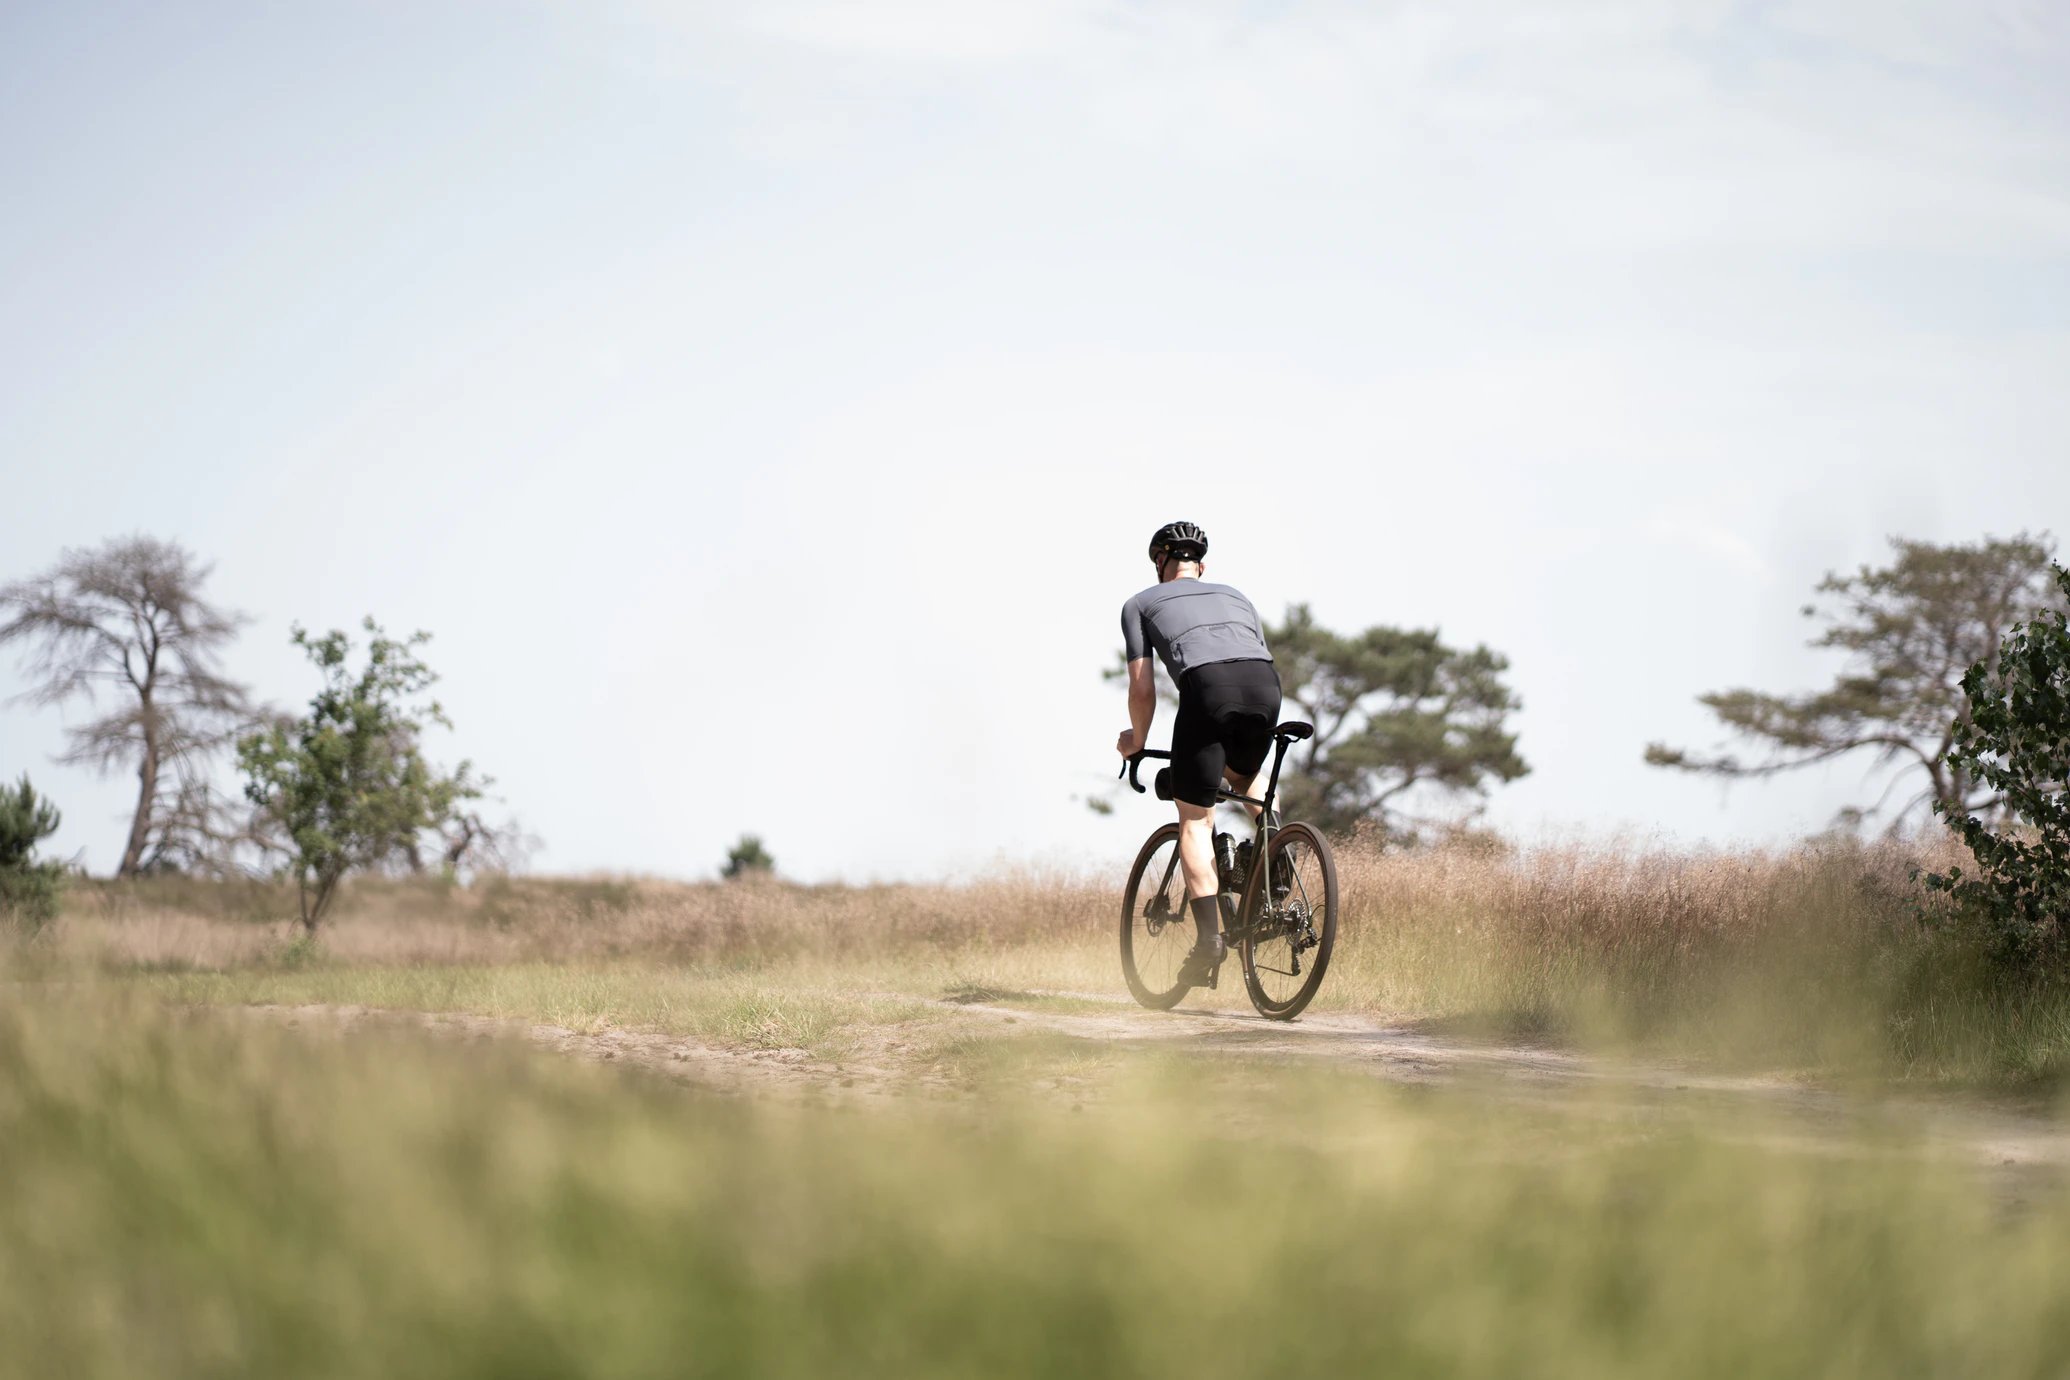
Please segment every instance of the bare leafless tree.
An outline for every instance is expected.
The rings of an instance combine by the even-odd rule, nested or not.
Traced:
[[[40,704],[115,702],[108,712],[69,729],[70,746],[59,760],[93,765],[105,771],[134,766],[140,783],[137,804],[117,876],[127,876],[157,867],[188,865],[209,855],[225,830],[220,801],[208,781],[207,762],[249,719],[248,691],[220,673],[219,654],[244,620],[203,600],[200,590],[211,570],[177,544],[138,535],[108,541],[96,550],[66,550],[54,568],[40,576],[0,588],[0,645],[19,642],[31,648],[25,666],[35,683],[20,699]]]
[[[538,850],[539,840],[526,832],[515,819],[492,825],[480,810],[456,810],[438,830],[436,841],[439,867],[448,873],[483,874],[505,874],[523,870],[530,856]],[[404,847],[403,858],[410,873],[420,875],[429,871],[423,842],[413,837]]]

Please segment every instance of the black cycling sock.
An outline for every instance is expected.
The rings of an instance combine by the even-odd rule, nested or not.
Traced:
[[[1189,903],[1197,930],[1198,943],[1202,946],[1209,946],[1219,936],[1221,915],[1218,896],[1192,897]]]

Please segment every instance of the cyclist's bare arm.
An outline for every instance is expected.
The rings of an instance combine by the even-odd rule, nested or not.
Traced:
[[[1156,709],[1156,696],[1153,658],[1146,656],[1128,662],[1128,705],[1132,728],[1117,739],[1117,752],[1127,757],[1146,745]]]

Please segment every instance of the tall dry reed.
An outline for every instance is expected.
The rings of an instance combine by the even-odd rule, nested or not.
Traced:
[[[1680,850],[1615,843],[1518,849],[1454,848],[1404,853],[1353,845],[1338,856],[1346,922],[1330,982],[1355,1004],[1495,1027],[1507,1034],[1587,1035],[1625,1039],[1682,1039],[1713,1047],[1724,1039],[1768,1060],[1794,1051],[1810,1061],[1827,1057],[1837,1031],[1856,1041],[1901,980],[1948,943],[1920,923],[1911,869],[1944,863],[1945,845],[1931,841],[1823,841],[1781,850]]]

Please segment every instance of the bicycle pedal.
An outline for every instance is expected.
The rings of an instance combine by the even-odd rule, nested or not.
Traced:
[[[1206,986],[1211,990],[1215,990],[1218,986],[1219,971],[1222,964],[1218,963],[1209,970]]]

